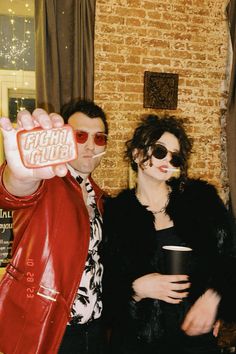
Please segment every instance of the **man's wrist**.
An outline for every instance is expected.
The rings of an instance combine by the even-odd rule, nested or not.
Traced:
[[[14,175],[9,169],[7,165],[6,165],[4,170],[3,172],[2,181],[5,188],[8,192],[9,193],[13,195],[18,197],[30,195],[34,193],[38,188],[40,184],[40,181],[35,180],[27,181],[24,179],[20,179],[15,176]]]

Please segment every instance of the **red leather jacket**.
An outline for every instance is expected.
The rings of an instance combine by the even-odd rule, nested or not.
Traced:
[[[14,197],[6,191],[2,183],[0,185],[0,208],[13,210],[13,223],[14,237],[12,261],[8,266],[0,284],[0,350],[6,354],[52,354],[57,353],[67,323],[70,318],[70,310],[80,282],[87,256],[90,234],[90,227],[87,209],[83,200],[81,188],[69,173],[63,178],[55,177],[50,180],[45,180],[40,187],[33,195],[25,197]],[[102,197],[103,193],[99,187],[90,179],[95,191],[98,208],[102,213]],[[0,171],[2,175],[4,165]]]

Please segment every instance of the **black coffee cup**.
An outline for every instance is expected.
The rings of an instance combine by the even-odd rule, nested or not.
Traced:
[[[174,275],[188,275],[190,270],[190,265],[192,249],[188,247],[180,246],[176,246],[170,245],[172,246],[164,246],[162,247],[164,252],[164,272],[165,274]]]

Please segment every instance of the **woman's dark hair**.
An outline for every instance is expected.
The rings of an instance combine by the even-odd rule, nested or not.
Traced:
[[[102,120],[105,127],[105,133],[108,134],[108,125],[105,112],[103,111],[104,110],[92,101],[83,99],[84,100],[80,100],[76,99],[78,100],[73,100],[63,106],[60,112],[60,113],[63,118],[65,123],[67,124],[70,117],[75,113],[80,112],[86,115],[90,118],[99,118]]]
[[[141,152],[141,156],[143,156],[140,166],[142,167],[146,161],[150,160],[150,147],[154,146],[157,140],[166,132],[173,134],[178,140],[180,145],[180,154],[183,162],[181,166],[180,165],[181,174],[183,177],[187,175],[188,159],[192,149],[192,141],[187,135],[184,128],[183,124],[183,120],[174,116],[165,116],[161,117],[153,114],[146,116],[144,116],[141,122],[135,130],[132,138],[128,141],[126,143],[125,159],[130,162],[132,169],[137,172],[138,168],[137,164],[134,160],[134,150],[136,149]]]

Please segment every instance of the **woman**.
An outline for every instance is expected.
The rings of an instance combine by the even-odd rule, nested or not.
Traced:
[[[107,201],[104,216],[105,235],[104,258],[105,267],[104,282],[104,297],[105,303],[104,314],[109,320],[111,333],[109,354],[171,354],[177,352],[183,354],[216,354],[220,352],[212,329],[218,318],[223,318],[228,321],[236,318],[234,302],[234,295],[231,290],[234,280],[228,269],[235,269],[234,258],[229,254],[232,250],[232,235],[230,218],[224,205],[213,186],[204,181],[189,179],[187,175],[188,159],[192,148],[192,144],[183,127],[183,122],[175,117],[148,115],[137,128],[131,140],[126,143],[126,158],[137,173],[137,188],[122,191],[118,196]],[[165,275],[162,247],[166,245],[185,246],[192,248],[192,256],[189,274],[175,275]]]

